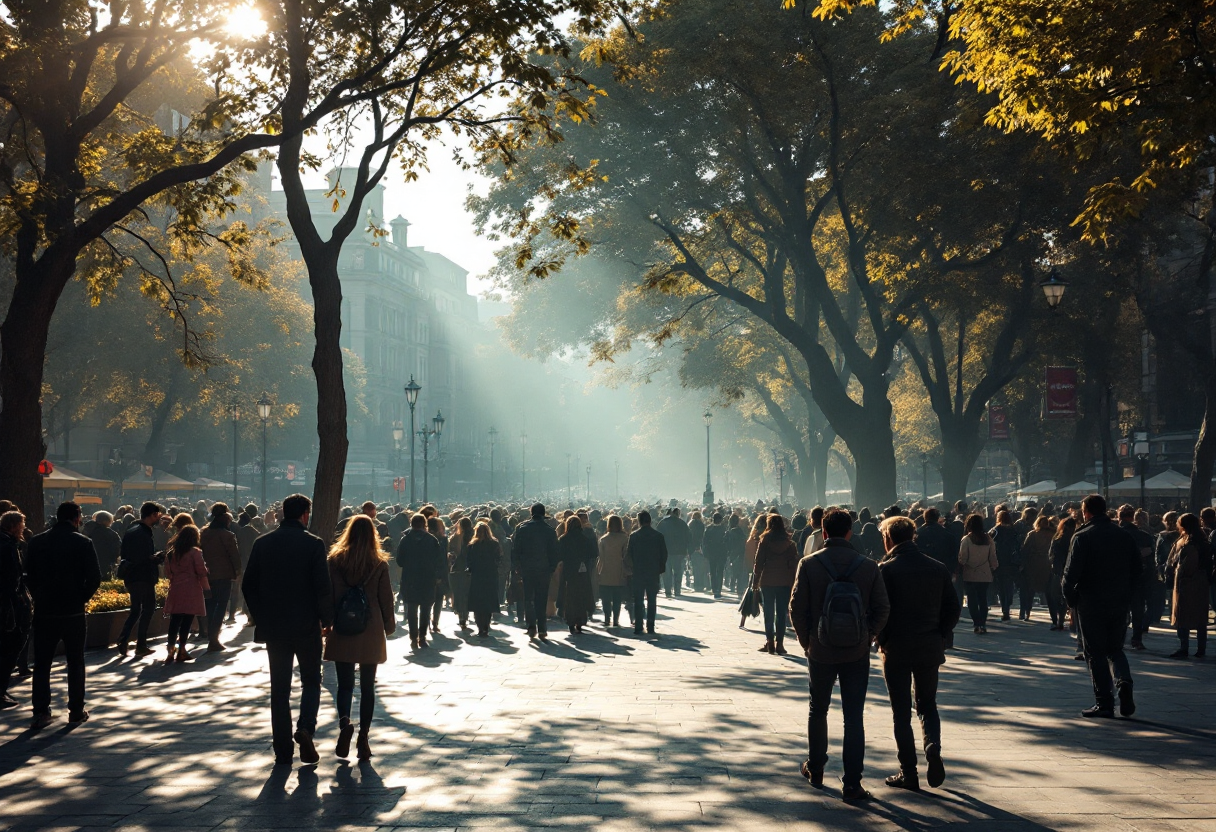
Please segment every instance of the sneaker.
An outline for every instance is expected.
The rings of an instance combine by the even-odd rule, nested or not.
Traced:
[[[293,737],[300,747],[300,757],[302,762],[306,764],[314,764],[318,762],[320,758],[314,744],[312,736],[308,732],[303,729],[298,729]]]
[[[915,773],[907,774],[902,771],[894,775],[888,776],[885,780],[886,785],[890,787],[916,791],[920,790],[918,777]]]
[[[84,710],[72,712],[69,715],[68,722],[72,724],[76,724],[84,722],[89,719],[89,712]]]
[[[851,787],[844,787],[841,794],[844,801],[849,803],[858,802],[870,799],[873,797],[864,787],[859,785]]]
[[[1122,717],[1130,717],[1134,714],[1136,709],[1133,696],[1133,684],[1130,682],[1117,686],[1117,692],[1119,703],[1119,712]]]
[[[805,760],[801,763],[800,770],[803,777],[815,788],[821,788],[823,785],[823,778],[824,774],[822,770],[811,770],[809,760]]]
[[[945,772],[944,763],[941,754],[940,744],[932,743],[925,748],[925,753],[928,766],[927,777],[929,786],[933,788],[937,788],[941,786],[945,779]]]
[[[1080,712],[1084,718],[1114,718],[1114,713],[1113,706],[1104,706],[1096,704]]]

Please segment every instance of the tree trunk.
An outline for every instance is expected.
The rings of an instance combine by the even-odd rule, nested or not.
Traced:
[[[966,500],[969,480],[984,443],[981,438],[979,421],[960,416],[948,423],[944,421],[940,422],[942,457],[941,462],[941,470],[943,486],[942,499],[949,503]]]
[[[1102,395],[1106,384],[1105,380],[1096,378],[1083,384],[1080,394],[1080,403],[1081,415],[1074,427],[1073,435],[1069,443],[1068,452],[1061,473],[1062,480],[1058,485],[1065,486],[1083,480],[1089,467],[1094,461],[1094,437],[1103,415]],[[1101,478],[1097,476],[1099,488]]]
[[[1216,415],[1216,376],[1210,376],[1205,388],[1205,415],[1194,450],[1190,489],[1190,511],[1197,512],[1211,505],[1212,493],[1211,483],[1216,455]]]
[[[314,324],[316,341],[312,365],[318,392],[317,423],[319,453],[315,477],[310,530],[328,543],[333,539],[340,508],[349,443],[347,431],[347,406],[343,375],[343,361],[340,344],[342,294],[335,249],[333,253],[325,251],[304,254],[314,301]]]
[[[894,449],[894,439],[890,424],[890,405],[887,403],[885,420],[866,419],[867,430],[851,431],[851,440],[845,440],[854,461],[855,468],[854,487],[855,508],[869,507],[873,513],[878,513],[896,501],[895,487],[897,470]]]

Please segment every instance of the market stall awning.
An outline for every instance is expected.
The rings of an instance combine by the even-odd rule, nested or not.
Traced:
[[[1052,480],[1043,480],[1023,488],[1017,493],[1020,499],[1051,495],[1056,493],[1056,481]]]
[[[194,484],[196,491],[232,492],[234,487],[233,484],[207,478],[195,479]],[[238,492],[247,492],[251,490],[247,487],[237,485],[236,488]]]
[[[67,468],[56,466],[53,473],[43,478],[43,489],[110,489],[113,485],[112,481],[87,476]]]
[[[124,480],[121,488],[125,491],[180,492],[192,492],[196,489],[194,483],[163,471],[154,471],[151,476],[141,472]]]
[[[1078,482],[1060,488],[1057,493],[1063,496],[1070,497],[1083,497],[1092,494],[1099,493],[1099,485],[1085,481],[1078,481]]]

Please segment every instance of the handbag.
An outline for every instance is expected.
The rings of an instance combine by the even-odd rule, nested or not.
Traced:
[[[760,593],[756,591],[754,587],[749,585],[739,603],[738,610],[741,614],[747,617],[755,618],[759,616],[761,609]]]

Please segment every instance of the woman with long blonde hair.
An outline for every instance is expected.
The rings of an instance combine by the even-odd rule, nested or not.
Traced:
[[[329,552],[328,561],[336,618],[335,625],[326,635],[323,659],[334,662],[338,684],[336,700],[341,725],[335,754],[343,758],[348,756],[353,727],[350,720],[354,690],[355,665],[359,665],[360,687],[360,728],[356,746],[359,760],[371,758],[368,735],[374,712],[376,666],[387,661],[386,636],[395,631],[395,606],[387,564],[374,523],[367,515],[355,515]],[[351,622],[362,612],[364,620]]]

